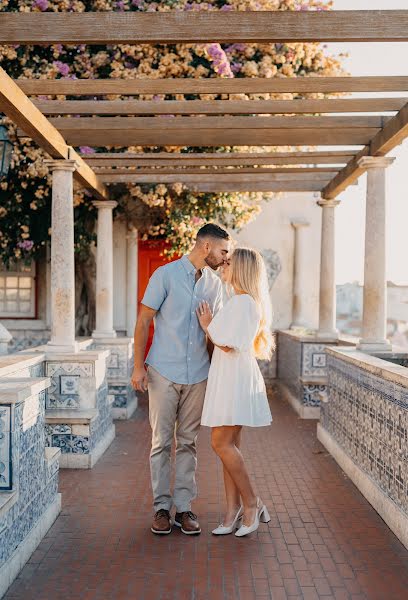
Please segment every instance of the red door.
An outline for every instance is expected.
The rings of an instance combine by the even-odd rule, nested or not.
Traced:
[[[139,241],[138,246],[138,308],[142,299],[150,277],[155,270],[162,265],[177,259],[177,256],[170,260],[163,255],[163,252],[167,245],[164,240],[156,240],[154,241]],[[154,327],[152,322],[150,329],[145,357],[146,356],[150,348],[153,339]]]

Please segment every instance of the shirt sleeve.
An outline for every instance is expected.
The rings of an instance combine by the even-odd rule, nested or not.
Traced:
[[[211,338],[216,345],[229,347],[239,352],[251,350],[259,325],[259,317],[256,305],[250,297],[242,298],[234,296],[225,305],[215,316],[208,327],[208,332]]]
[[[154,310],[159,310],[162,304],[167,296],[168,292],[166,285],[165,276],[165,270],[162,268],[157,268],[151,276],[147,286],[141,303],[146,306]]]

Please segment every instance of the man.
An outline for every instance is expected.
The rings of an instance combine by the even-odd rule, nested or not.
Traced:
[[[222,283],[214,272],[228,259],[230,248],[230,237],[225,230],[214,224],[207,224],[199,230],[194,248],[189,255],[159,268],[151,276],[142,301],[135,329],[134,355],[135,359],[132,384],[135,389],[149,392],[149,418],[152,431],[152,446],[150,456],[151,476],[155,513],[151,529],[153,533],[161,535],[171,533],[172,525],[170,511],[173,505],[177,508],[174,523],[187,535],[199,534],[201,530],[197,517],[191,510],[191,502],[196,496],[197,491],[195,478],[196,464],[196,441],[199,429],[209,367],[209,356],[206,337],[199,325],[195,310],[201,301],[208,301],[214,315],[222,305]],[[170,491],[170,456],[174,436],[176,440],[176,473],[173,497]],[[154,317],[155,329],[152,346],[146,360],[149,371],[145,370],[144,357],[150,323]]]

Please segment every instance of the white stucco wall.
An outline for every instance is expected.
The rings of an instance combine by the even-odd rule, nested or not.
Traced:
[[[317,328],[318,322],[319,279],[320,264],[321,208],[316,205],[316,199],[312,193],[292,193],[282,195],[264,203],[262,213],[250,224],[237,235],[238,244],[252,246],[260,250],[271,249],[278,253],[281,263],[281,271],[272,287],[272,298],[274,313],[274,325],[276,329],[288,328],[292,320],[293,267],[294,263],[294,230],[290,223],[294,220],[303,220],[311,223],[304,234],[311,241],[307,246],[307,253],[304,257],[304,264],[308,271],[307,287],[305,291],[307,323],[310,328]]]

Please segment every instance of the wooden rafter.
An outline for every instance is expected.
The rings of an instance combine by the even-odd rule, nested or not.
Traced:
[[[142,101],[138,100],[98,101],[70,100],[66,101],[56,100],[34,100],[34,104],[45,115],[155,115],[164,114],[185,115],[204,114],[208,115],[229,114],[287,114],[359,112],[376,112],[399,111],[408,100],[408,98],[369,98],[325,99],[309,100],[305,99],[289,100],[233,100],[203,101],[199,100],[187,101]]]
[[[280,152],[264,152],[242,153],[237,152],[225,153],[190,153],[169,152],[131,153],[127,152],[119,153],[105,153],[83,154],[84,159],[93,166],[112,167],[128,166],[141,167],[162,166],[167,167],[176,166],[247,166],[254,165],[327,164],[345,164],[357,153],[348,149],[348,151]]]
[[[354,157],[349,162],[328,184],[322,192],[322,196],[327,199],[335,198],[339,193],[343,191],[361,175],[366,171],[358,164],[361,157],[366,156],[384,156],[408,137],[408,102],[399,112],[396,116],[392,118],[376,136]]]
[[[143,176],[132,174],[126,174],[118,175],[108,174],[100,176],[101,180],[108,184],[130,183],[133,184],[154,183],[163,183],[167,184],[178,183],[183,183],[191,189],[206,191],[262,191],[266,192],[311,191],[321,191],[327,180],[311,179],[306,181],[291,179],[275,181],[268,178],[256,178],[249,176],[244,180],[239,181],[235,178],[227,178],[227,176],[220,176],[216,178],[211,174],[209,181],[201,176],[193,176],[181,178],[173,175],[149,176]]]
[[[33,104],[0,66],[0,110],[5,114],[17,125],[23,128],[30,137],[53,158],[62,159],[75,159],[79,165],[74,173],[75,178],[92,191],[99,198],[106,199],[108,194],[104,185],[98,178],[90,166],[71,148],[67,144],[59,132]]]
[[[61,130],[67,143],[73,146],[81,146],[86,145],[100,147],[108,146],[119,147],[134,145],[155,147],[160,146],[198,147],[235,146],[299,146],[320,145],[325,146],[342,145],[354,145],[361,146],[369,143],[372,138],[380,129],[371,128],[345,129],[295,129],[223,129],[171,130],[163,128],[159,130],[137,129],[105,130],[96,128],[87,130],[73,129],[65,129]],[[19,131],[19,135],[24,137],[25,131]]]
[[[68,95],[93,96],[113,94],[128,96],[138,95],[207,94],[223,94],[312,93],[361,92],[408,92],[408,76],[375,76],[353,77],[316,77],[260,78],[207,78],[197,79],[189,78],[116,80],[118,79],[84,79],[70,80],[66,79],[52,80],[39,79],[35,80],[23,79],[15,80],[21,88],[27,95]]]
[[[237,12],[210,12],[124,13],[107,12],[69,13],[0,13],[0,44],[6,44],[115,44],[164,43],[243,42],[266,43],[281,42],[354,41],[358,42],[377,41],[408,41],[408,10],[365,10],[359,11],[307,11],[303,12],[281,11]]]
[[[334,130],[341,129],[380,129],[393,117],[385,116],[312,116],[296,115],[294,116],[208,116],[202,117],[196,116],[190,117],[186,116],[174,118],[158,117],[90,117],[73,118],[53,117],[48,121],[61,131],[85,130],[101,130],[105,131],[122,130],[163,130],[161,129],[180,131],[204,130],[278,129],[330,129]]]
[[[212,174],[216,176],[221,175],[231,175],[252,174],[262,176],[269,174],[273,176],[282,174],[283,178],[300,177],[306,178],[317,173],[326,175],[323,179],[329,179],[329,175],[337,173],[340,169],[319,167],[303,168],[212,168],[184,168],[148,168],[113,168],[110,166],[100,168],[97,168],[95,172],[99,175],[115,174],[119,175],[124,174],[149,175],[151,176],[162,175],[174,175],[183,177],[185,175],[205,175]]]

